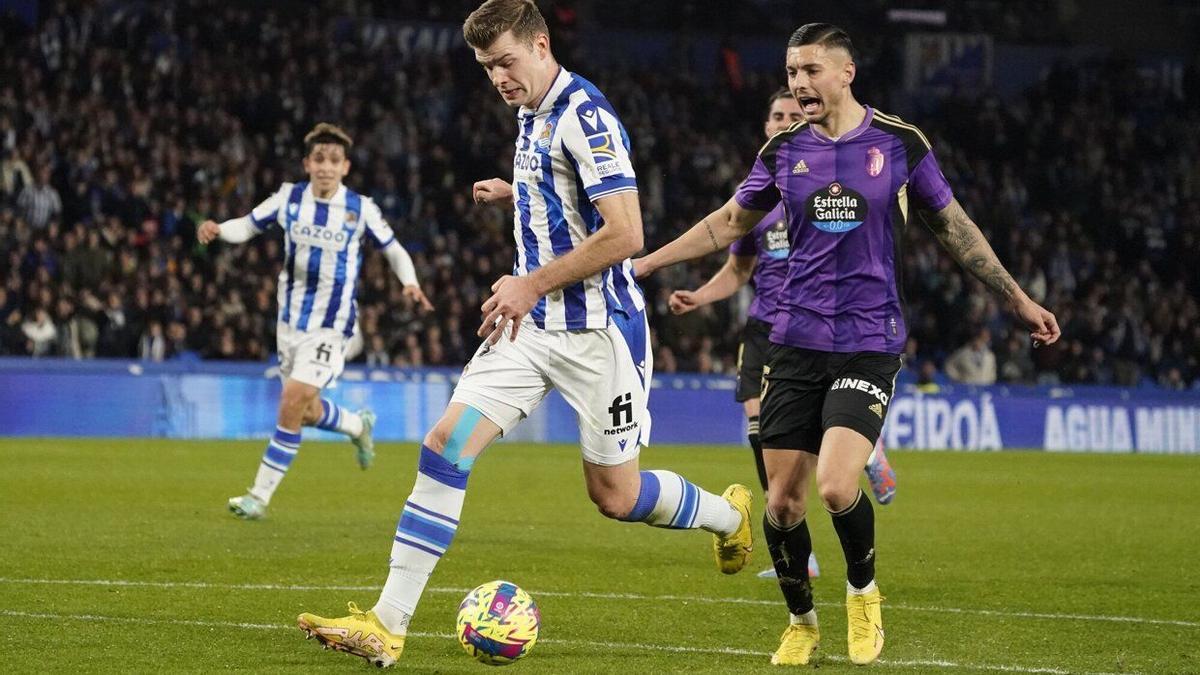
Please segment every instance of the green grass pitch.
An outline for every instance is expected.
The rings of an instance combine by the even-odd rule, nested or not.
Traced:
[[[392,532],[415,471],[416,446],[383,443],[376,466],[365,474],[355,466],[351,444],[307,443],[263,522],[239,522],[226,513],[225,501],[248,486],[262,450],[260,442],[177,442],[161,440],[42,440],[0,439],[0,671],[217,671],[360,672],[371,668],[361,660],[321,650],[293,626],[299,611],[343,615],[347,600],[371,607],[385,576]],[[893,452],[900,485],[894,505],[876,508],[878,564],[888,639],[878,672],[1200,673],[1200,521],[1192,501],[1200,492],[1200,457]],[[457,604],[468,589],[489,579],[508,578],[531,592],[543,613],[542,637],[532,655],[509,670],[533,673],[770,673],[769,657],[787,620],[776,585],[753,575],[770,563],[761,544],[748,570],[731,578],[716,573],[707,533],[669,531],[605,520],[589,503],[583,487],[578,450],[566,447],[500,444],[475,466],[458,539],[437,570],[416,616],[400,667],[421,672],[481,672],[451,637]],[[817,665],[822,673],[861,672],[845,663],[844,564],[829,520],[814,500],[809,521],[823,576],[815,583],[823,636]],[[736,447],[654,447],[644,452],[642,466],[672,468],[717,493],[730,481],[754,483],[750,451]]]

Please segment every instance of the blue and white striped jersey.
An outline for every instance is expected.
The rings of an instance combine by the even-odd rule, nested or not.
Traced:
[[[372,200],[341,185],[330,200],[316,199],[308,181],[297,183],[284,183],[277,192],[256,207],[249,216],[259,231],[277,223],[284,231],[285,264],[278,283],[279,322],[303,331],[332,328],[351,336],[355,328],[356,306],[355,292],[361,265],[361,248],[363,237],[367,236],[381,249],[395,240],[393,232]]]
[[[607,195],[638,190],[630,157],[630,138],[607,99],[591,82],[562,68],[540,106],[535,110],[522,107],[518,113],[518,133],[514,163],[514,233],[516,245],[515,275],[524,276],[570,251],[604,223],[593,202]],[[594,276],[543,297],[530,314],[541,329],[604,329],[613,311],[631,315],[645,308],[645,300],[635,281],[631,262],[626,260]]]

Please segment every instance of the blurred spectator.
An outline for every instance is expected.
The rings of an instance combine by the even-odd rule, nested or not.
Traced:
[[[921,362],[918,369],[917,384],[917,389],[923,393],[932,394],[937,394],[940,390],[940,386],[937,382],[937,371],[935,363],[931,360],[926,360]]]
[[[19,194],[16,203],[21,216],[36,230],[42,230],[53,220],[57,219],[62,212],[62,204],[59,193],[50,183],[51,172],[49,167],[42,167],[37,174],[37,178],[35,183],[25,185]]]
[[[1021,331],[1014,329],[1009,335],[996,354],[997,365],[997,378],[1000,382],[1009,383],[1024,383],[1033,381],[1035,374],[1033,362],[1029,352],[1030,349],[1028,339],[1022,339]]]
[[[33,184],[33,176],[28,166],[16,151],[8,148],[2,148],[0,152],[0,199],[6,201],[13,201],[20,195],[24,188]],[[10,123],[6,117],[3,122]]]
[[[0,309],[0,353],[25,355],[35,350],[22,325],[58,333],[38,354],[132,358],[155,356],[262,360],[274,349],[276,285],[282,266],[281,236],[275,228],[243,246],[195,244],[195,223],[243,215],[285,181],[301,177],[299,133],[321,119],[340,122],[358,139],[347,183],[376,200],[413,258],[436,312],[419,318],[376,252],[366,252],[358,291],[360,324],[369,341],[360,360],[382,365],[460,365],[475,351],[479,306],[496,278],[512,269],[512,212],[469,203],[471,181],[511,173],[515,121],[466,51],[426,52],[394,40],[366,46],[349,24],[329,20],[348,11],[344,3],[320,0],[280,12],[271,4],[181,0],[170,3],[128,3],[117,13],[98,2],[41,3],[37,28],[9,33],[0,56]],[[1072,66],[1056,66],[1031,90],[1003,101],[988,94],[924,101],[913,120],[928,134],[958,198],[987,233],[1001,259],[1032,296],[1057,313],[1065,332],[1062,346],[1034,349],[985,289],[952,261],[922,227],[906,228],[900,262],[913,344],[905,359],[930,378],[977,325],[997,335],[996,377],[1005,382],[1115,383],[1172,387],[1200,384],[1200,179],[1193,162],[1200,143],[1200,95],[1192,78],[1183,91],[1145,79],[1128,59],[1100,58]],[[782,83],[779,71],[754,72],[733,43],[711,64],[684,58],[670,70],[591,66],[582,34],[619,16],[622,25],[677,32],[682,45],[711,28],[722,36],[764,32],[810,11],[783,0],[764,0],[732,14],[624,0],[600,13],[587,1],[557,1],[549,13],[566,67],[577,68],[607,92],[632,137],[648,249],[659,247],[732,195],[760,144],[759,104]],[[717,256],[661,272],[645,282],[658,371],[732,372],[746,302],[732,301],[674,318],[662,302],[672,289],[698,287],[725,259]],[[1038,4],[948,0],[954,30],[982,30],[1042,43],[1060,37],[1061,25]],[[357,0],[352,8],[383,20],[460,20],[478,0],[437,2]],[[865,30],[860,48],[880,74],[895,36]],[[864,80],[863,98],[887,110],[891,81]],[[712,83],[733,73],[742,93]]]
[[[996,383],[997,373],[996,358],[990,347],[991,334],[987,328],[980,328],[968,343],[953,352],[946,361],[945,370],[950,378],[960,383],[979,385],[988,385]]]
[[[373,367],[386,367],[390,365],[391,361],[384,339],[381,335],[375,334],[370,337],[369,348],[367,352],[365,361],[368,366]]]
[[[35,310],[33,315],[20,325],[22,330],[31,347],[31,355],[36,357],[52,355],[57,337],[57,330],[48,313],[45,309],[39,307]]]
[[[168,343],[161,324],[157,321],[151,321],[146,331],[141,337],[139,351],[140,358],[145,361],[160,362],[164,361],[168,353]]]

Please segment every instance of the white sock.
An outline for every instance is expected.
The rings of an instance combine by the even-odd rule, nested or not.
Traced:
[[[267,505],[287,472],[299,449],[301,434],[278,427],[264,452],[254,484],[249,493]]]
[[[321,402],[323,411],[322,416],[314,426],[323,430],[341,432],[352,438],[359,436],[363,431],[363,424],[361,416],[333,403],[329,400],[322,398]]]
[[[386,603],[381,600],[374,606],[372,610],[376,615],[380,622],[388,631],[394,635],[406,635],[407,629],[412,615],[404,611]]]
[[[877,588],[874,578],[866,586],[861,589],[859,589],[847,582],[847,593],[850,595],[864,595],[876,590]]]
[[[814,608],[803,614],[799,615],[789,613],[790,623],[794,625],[803,625],[818,626],[818,619]]]
[[[435,566],[450,544],[456,531],[464,500],[468,472],[461,470],[436,453],[423,446],[419,463],[419,472],[398,524],[391,551],[389,574],[378,601],[373,610],[387,630],[397,635],[406,634],[408,624]]]
[[[624,519],[672,529],[692,529],[697,528],[723,535],[732,534],[741,525],[741,514],[723,498],[699,488],[674,472],[660,470],[640,471],[641,483],[638,499],[632,511]]]

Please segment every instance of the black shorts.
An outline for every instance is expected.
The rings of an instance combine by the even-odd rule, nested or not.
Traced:
[[[874,444],[879,437],[893,392],[895,377],[901,365],[899,355],[876,352],[833,353],[771,344],[765,369],[760,420],[760,437],[764,448],[801,450],[818,454],[824,430],[837,426],[854,429]]]
[[[736,399],[739,402],[759,398],[761,393],[763,368],[771,345],[769,339],[772,324],[755,318],[748,318],[742,333],[742,338],[738,353]]]

